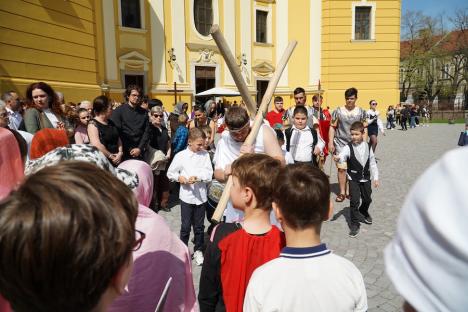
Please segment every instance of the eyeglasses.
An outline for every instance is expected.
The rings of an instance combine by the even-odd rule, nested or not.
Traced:
[[[135,230],[136,234],[136,239],[133,246],[133,251],[136,251],[141,248],[142,243],[146,236],[146,234],[145,233],[138,230]]]
[[[370,104],[373,106],[376,106],[377,104],[378,103],[374,102]]]
[[[163,116],[163,114],[152,114],[152,116],[156,118],[157,117],[162,118]]]

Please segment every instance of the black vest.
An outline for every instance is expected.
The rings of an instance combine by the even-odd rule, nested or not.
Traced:
[[[369,168],[370,164],[370,145],[368,145],[369,150],[368,151],[368,155],[366,163],[364,167],[361,164],[355,155],[352,143],[349,143],[348,146],[350,150],[350,156],[347,162],[347,172],[353,181],[359,182],[361,180],[370,180],[370,172]]]

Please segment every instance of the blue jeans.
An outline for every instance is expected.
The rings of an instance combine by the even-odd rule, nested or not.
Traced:
[[[416,126],[416,121],[415,123],[416,118],[417,117],[413,116],[411,117],[410,118],[410,128],[415,128]]]
[[[181,223],[180,238],[184,244],[188,245],[192,225],[194,230],[194,251],[201,250],[203,246],[204,242],[204,222],[206,206],[206,202],[200,205],[192,204],[187,203],[181,200],[180,202],[181,212]]]

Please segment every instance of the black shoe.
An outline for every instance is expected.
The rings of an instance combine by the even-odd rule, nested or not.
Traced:
[[[369,214],[367,217],[364,217],[363,222],[366,224],[371,225],[372,223],[372,218]]]
[[[349,235],[349,236],[353,238],[355,237],[359,234],[360,228],[358,227],[354,227],[350,230]]]

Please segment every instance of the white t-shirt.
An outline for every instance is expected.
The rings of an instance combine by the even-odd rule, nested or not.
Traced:
[[[343,311],[366,311],[368,307],[365,285],[361,274],[354,264],[342,257],[331,253],[324,244],[306,248],[296,248],[284,247],[279,258],[270,261],[255,270],[249,282],[245,296],[243,310],[247,312],[259,311],[268,312],[293,311],[297,312],[308,311],[338,312]]]
[[[227,166],[232,164],[240,155],[240,149],[244,142],[237,142],[231,137],[228,130],[225,130],[222,134],[217,146],[213,161],[216,169],[225,169]],[[244,215],[242,211],[235,209],[232,205],[231,201],[229,201],[224,212],[225,222],[234,222],[242,220]],[[254,145],[254,153],[264,153],[264,140],[263,135],[264,131],[274,131],[269,125],[264,124],[259,129]],[[278,223],[272,212],[270,218],[273,224],[277,225]]]
[[[57,124],[59,121],[55,114],[49,109],[44,109],[43,112],[44,112],[46,116],[49,120],[54,128],[57,128]]]

